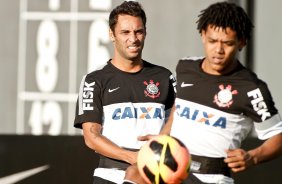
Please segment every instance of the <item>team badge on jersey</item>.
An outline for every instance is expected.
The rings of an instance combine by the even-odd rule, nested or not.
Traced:
[[[233,95],[239,94],[237,90],[232,90],[232,86],[227,84],[226,89],[222,83],[220,86],[219,84],[219,88],[220,90],[214,97],[214,103],[215,103],[220,107],[225,107],[229,108],[233,103]]]
[[[152,81],[151,79],[149,83],[146,81],[142,82],[147,86],[146,89],[145,91],[144,89],[144,93],[147,97],[148,96],[153,99],[158,98],[160,96],[160,92],[158,86],[159,86],[159,82],[154,83],[153,79]]]

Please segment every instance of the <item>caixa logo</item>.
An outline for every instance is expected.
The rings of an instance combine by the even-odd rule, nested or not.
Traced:
[[[200,109],[193,109],[189,107],[185,106],[186,107],[182,107],[178,104],[177,106],[176,104],[176,111],[179,117],[186,118],[190,120],[193,120],[194,122],[203,123],[206,125],[214,126],[215,127],[219,127],[225,129],[226,127],[226,121],[227,123],[226,117],[218,116],[216,116],[207,112],[199,110]]]
[[[162,108],[146,107],[140,107],[136,108],[130,107],[126,107],[122,108],[119,108],[115,109],[112,115],[112,119],[114,120],[127,119],[133,119],[131,118],[138,119],[163,119],[164,117],[164,112]]]

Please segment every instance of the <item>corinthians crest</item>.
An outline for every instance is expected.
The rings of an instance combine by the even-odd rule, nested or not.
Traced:
[[[146,81],[142,82],[147,86],[146,89],[145,91],[144,89],[144,93],[146,96],[150,96],[149,97],[154,99],[159,97],[160,96],[160,92],[158,86],[159,86],[159,82],[154,83],[153,79],[152,81],[151,79],[149,83]]]
[[[233,95],[239,94],[237,90],[233,90],[232,92],[232,86],[227,84],[226,89],[222,83],[220,86],[219,84],[219,88],[220,90],[214,97],[214,103],[215,103],[220,107],[227,107],[229,108],[233,103]]]

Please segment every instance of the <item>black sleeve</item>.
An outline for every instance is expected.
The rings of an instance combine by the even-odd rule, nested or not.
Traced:
[[[101,98],[101,88],[99,84],[99,81],[95,80],[95,77],[88,75],[87,75],[83,77],[83,78],[80,85],[78,97],[76,107],[76,111],[74,123],[74,127],[78,128],[82,128],[82,123],[87,122],[93,122],[102,123],[103,109]]]

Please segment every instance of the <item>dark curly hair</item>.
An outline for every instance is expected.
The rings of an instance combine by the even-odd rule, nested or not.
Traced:
[[[209,6],[209,7],[201,11],[201,14],[198,16],[199,18],[197,22],[198,23],[197,28],[200,34],[203,30],[206,31],[208,27],[208,26],[219,27],[225,29],[228,27],[235,31],[237,34],[237,38],[240,39],[242,38],[248,40],[250,39],[252,30],[254,26],[252,22],[246,13],[243,8],[233,3],[225,2],[219,2]]]
[[[110,29],[114,32],[115,27],[118,20],[118,16],[121,15],[128,15],[136,17],[141,17],[144,26],[146,29],[146,22],[147,20],[146,15],[140,3],[133,1],[124,1],[123,3],[116,7],[112,10],[109,16],[109,25]]]

